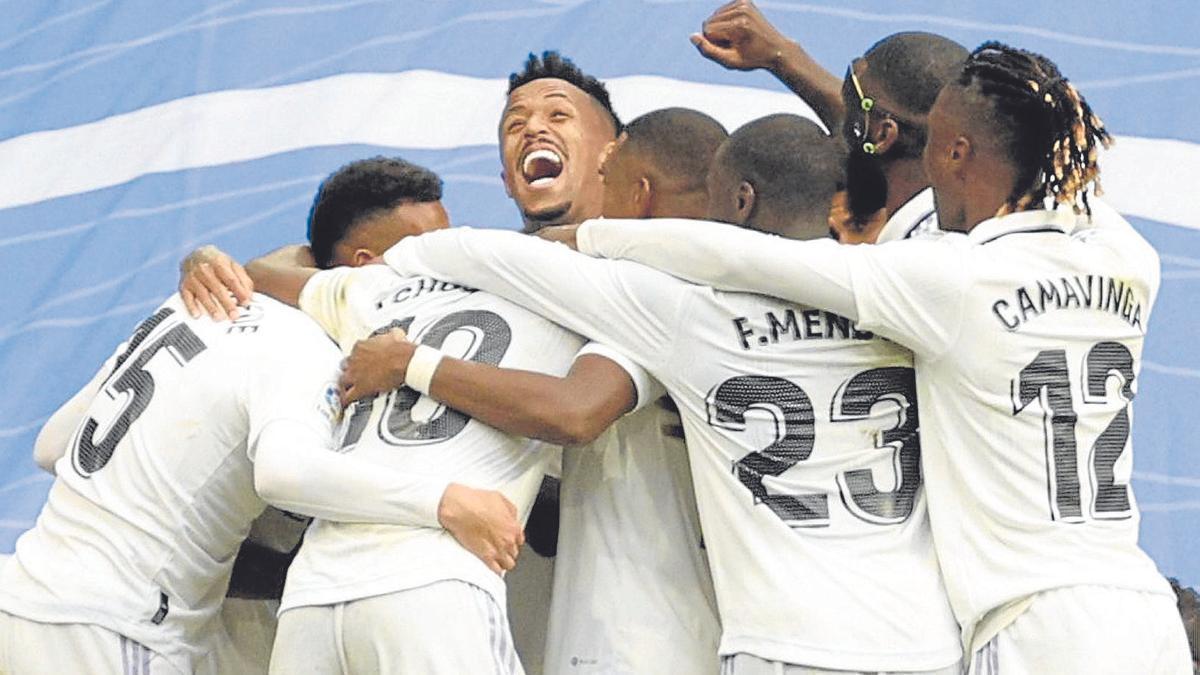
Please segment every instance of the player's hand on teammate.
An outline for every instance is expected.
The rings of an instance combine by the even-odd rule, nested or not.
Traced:
[[[180,264],[181,279],[179,289],[182,300],[193,319],[205,314],[216,320],[232,320],[238,317],[238,305],[249,302],[253,289],[253,283],[241,265],[227,254],[211,245],[206,245],[188,255]]]
[[[358,341],[347,358],[343,362],[343,367],[339,382],[339,394],[343,408],[355,401],[399,388],[405,383],[405,375],[416,345],[408,340],[404,331],[397,327],[389,331]]]
[[[438,521],[462,546],[482,560],[493,572],[500,574],[514,567],[521,547],[525,539],[523,528],[517,517],[517,509],[503,494],[492,490],[481,490],[451,482],[444,493],[438,509]]]
[[[774,69],[783,58],[789,40],[770,23],[751,0],[735,0],[720,7],[703,23],[702,32],[690,35],[691,41],[703,56],[727,68],[737,70]]]
[[[546,227],[541,229],[536,232],[537,236],[543,239],[563,244],[574,250],[578,250],[576,240],[577,232],[579,225],[561,225]]]

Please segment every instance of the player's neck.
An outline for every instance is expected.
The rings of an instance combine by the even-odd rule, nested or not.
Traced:
[[[702,190],[693,192],[664,194],[656,194],[653,207],[648,217],[655,218],[676,218],[705,219],[707,215],[707,193]]]
[[[887,181],[888,195],[885,207],[889,216],[895,213],[917,194],[930,186],[920,158],[893,161],[885,165],[884,171]]]

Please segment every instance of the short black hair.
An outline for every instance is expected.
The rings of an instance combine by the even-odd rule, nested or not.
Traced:
[[[679,189],[685,191],[704,190],[708,171],[717,150],[728,137],[728,132],[717,120],[706,114],[689,108],[673,107],[649,112],[631,121],[625,128],[627,138],[622,147],[623,151],[634,152],[645,159],[666,178],[677,183]]]
[[[405,202],[432,202],[440,200],[442,195],[442,181],[438,175],[430,170],[399,158],[378,156],[345,164],[325,179],[320,186],[309,213],[308,224],[308,239],[318,267],[325,269],[332,265],[334,246],[344,238],[355,225],[381,211],[393,208]]]
[[[968,50],[957,42],[936,34],[914,31],[897,33],[884,38],[871,47],[864,55],[868,74],[874,84],[882,89],[888,101],[901,109],[893,111],[901,116],[925,118],[930,111],[941,89],[957,77],[968,55]],[[912,132],[897,142],[897,157],[919,157],[924,147],[927,135],[924,125],[904,124]]]
[[[733,132],[722,148],[720,161],[740,178],[754,186],[758,206],[778,214],[788,214],[788,219],[825,225],[833,196],[844,181],[845,147],[839,140],[826,134],[815,122],[797,115],[780,113],[768,116],[750,122]]]
[[[624,129],[623,124],[612,106],[606,86],[599,79],[583,72],[571,59],[564,57],[557,51],[547,50],[539,57],[533,53],[529,54],[522,70],[510,74],[507,93],[510,94],[519,87],[539,79],[561,79],[584,91],[604,109],[610,117],[617,135]]]

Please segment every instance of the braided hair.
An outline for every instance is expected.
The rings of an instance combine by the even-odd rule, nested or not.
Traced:
[[[957,81],[968,93],[982,98],[990,105],[984,110],[989,126],[997,131],[1008,158],[1018,171],[1014,190],[997,215],[1039,207],[1051,196],[1055,206],[1069,203],[1076,213],[1091,213],[1088,197],[1088,184],[1094,184],[1094,194],[1101,195],[1097,157],[1099,144],[1106,148],[1113,143],[1112,137],[1083,97],[1050,60],[1043,56],[990,40],[970,54]]]

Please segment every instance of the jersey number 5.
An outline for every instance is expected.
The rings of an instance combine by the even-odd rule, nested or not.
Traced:
[[[78,473],[86,478],[104,467],[110,460],[117,446],[150,403],[155,391],[154,375],[145,368],[165,348],[179,366],[184,366],[207,347],[188,325],[176,318],[172,321],[173,310],[165,307],[138,326],[124,351],[117,359],[113,370],[97,395],[105,395],[114,400],[124,397],[126,402],[106,425],[107,431],[100,440],[95,437],[102,421],[89,416],[72,441],[73,465]],[[153,335],[155,339],[146,342]]]

